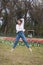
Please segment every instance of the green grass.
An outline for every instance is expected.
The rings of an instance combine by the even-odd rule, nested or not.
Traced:
[[[32,47],[33,53],[32,51],[32,55],[29,51],[29,49],[24,46],[17,46],[15,50],[12,52],[11,53],[12,46],[7,44],[4,44],[0,43],[0,65],[43,65],[43,46],[41,47]]]

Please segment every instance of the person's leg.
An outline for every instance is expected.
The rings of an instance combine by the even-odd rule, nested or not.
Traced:
[[[27,47],[28,49],[29,47],[30,52],[32,52],[32,48],[31,50],[30,45],[27,41],[25,36],[23,32],[22,32],[20,36],[21,36],[22,39]]]
[[[29,43],[28,43],[24,34],[24,32],[21,32],[21,35],[20,35],[25,44],[28,48],[30,47]]]
[[[16,39],[14,43],[13,48],[15,48],[16,47],[18,42],[20,38],[20,36],[21,35],[17,34]]]

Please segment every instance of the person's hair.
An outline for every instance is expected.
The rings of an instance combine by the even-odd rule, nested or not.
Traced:
[[[18,21],[19,20],[22,24],[22,20],[20,19],[16,20]],[[15,23],[18,24],[18,22]]]
[[[22,24],[22,20],[20,19],[19,20]]]

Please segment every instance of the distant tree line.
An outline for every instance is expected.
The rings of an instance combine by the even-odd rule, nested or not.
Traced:
[[[15,36],[15,28],[16,22],[18,18],[22,18],[23,17],[25,21],[25,24],[26,32],[25,32],[27,36],[28,32],[27,34],[27,30],[34,30],[35,35],[34,33],[34,35],[38,37],[43,37],[43,0],[42,1],[42,3],[38,2],[40,1],[34,0],[0,0],[0,20],[2,20],[2,25],[0,27],[0,33],[4,33],[2,34],[5,35]]]

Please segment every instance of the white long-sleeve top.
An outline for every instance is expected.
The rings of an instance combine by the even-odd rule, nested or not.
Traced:
[[[21,25],[18,25],[17,23],[16,28],[16,33],[20,32],[21,31],[25,32],[23,31],[25,31],[24,26],[24,18],[21,19],[22,21]]]

